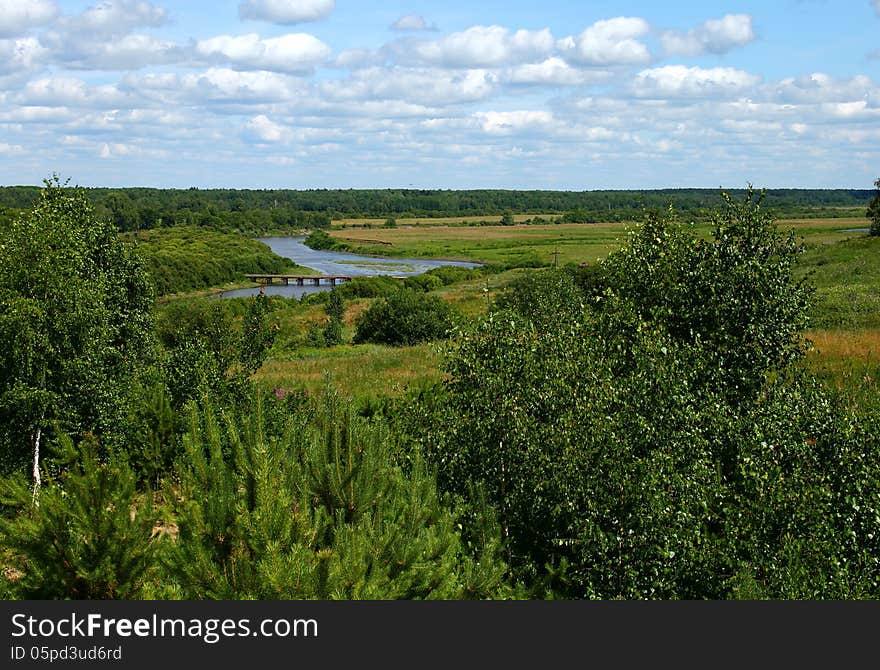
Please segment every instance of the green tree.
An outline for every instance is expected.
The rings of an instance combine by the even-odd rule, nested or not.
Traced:
[[[673,221],[651,216],[620,253],[606,261],[601,294],[592,296],[578,313],[571,281],[541,283],[545,291],[516,292],[511,303],[526,315],[500,310],[458,336],[448,358],[446,394],[417,411],[427,428],[411,430],[437,468],[441,488],[470,499],[474,490],[482,490],[497,512],[510,564],[522,579],[569,598],[718,598],[731,597],[808,598],[877,597],[880,574],[880,478],[880,449],[872,436],[877,418],[855,415],[801,371],[798,365],[806,290],[788,274],[799,247],[776,232],[753,200],[720,211],[714,236],[702,243]],[[561,305],[568,318],[553,320]]]
[[[210,409],[193,415],[180,470],[179,492],[173,493],[180,533],[165,563],[187,598],[266,599],[400,599],[490,597],[504,594],[505,565],[497,557],[498,536],[489,526],[476,547],[468,547],[458,532],[456,515],[445,507],[423,462],[414,454],[405,470],[398,464],[391,436],[381,428],[360,422],[332,396],[314,422],[301,409],[285,408],[283,423],[274,429],[258,404],[241,430],[231,418],[219,422]]]
[[[39,507],[32,505],[30,486],[22,475],[0,480],[0,502],[14,513],[0,516],[0,542],[11,551],[4,558],[20,577],[12,583],[14,597],[23,598],[54,599],[133,599],[145,596],[144,588],[156,572],[156,545],[153,540],[154,519],[150,495],[137,492],[135,476],[123,460],[106,463],[98,461],[95,441],[87,441],[79,447],[80,454],[58,479],[50,479],[41,491]],[[77,451],[71,439],[61,436],[59,441],[67,455],[75,455]]]
[[[627,301],[648,322],[660,324],[675,340],[701,350],[708,359],[705,368],[707,384],[711,378],[728,393],[742,397],[754,397],[769,372],[783,368],[800,359],[806,348],[803,334],[813,290],[802,280],[794,279],[794,270],[803,248],[790,233],[782,233],[761,205],[761,197],[751,189],[740,202],[723,193],[724,205],[712,213],[713,232],[708,239],[700,239],[691,227],[678,222],[673,212],[667,216],[650,213],[627,246],[609,256],[603,265],[607,280],[616,295]]]
[[[869,204],[866,215],[871,221],[870,232],[871,237],[880,235],[880,179],[877,179],[874,183],[876,190],[876,192]]]
[[[259,294],[249,301],[248,310],[244,318],[239,347],[239,359],[247,371],[253,373],[259,369],[273,344],[277,331],[277,326],[270,318],[271,308],[268,299],[265,295]]]
[[[455,310],[440,298],[405,288],[375,302],[357,319],[354,343],[373,342],[401,346],[409,345],[446,337],[455,322]]]
[[[47,180],[36,205],[0,232],[0,460],[7,471],[19,467],[30,457],[35,497],[40,484],[40,445],[57,429],[76,438],[88,432],[100,438],[108,449],[122,436],[137,387],[136,379],[153,353],[151,308],[152,296],[149,279],[133,249],[120,240],[112,224],[97,217],[82,190],[67,187],[56,178]]]
[[[342,321],[345,314],[345,301],[342,295],[342,293],[334,289],[335,290],[331,290],[328,302],[325,307],[325,311],[330,318]]]

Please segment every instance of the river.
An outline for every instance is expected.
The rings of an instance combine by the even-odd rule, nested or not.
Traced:
[[[421,274],[433,268],[448,265],[472,268],[480,265],[476,263],[456,261],[370,257],[333,251],[314,250],[304,244],[304,237],[271,237],[258,239],[271,248],[273,252],[296,263],[313,269],[321,274],[330,275],[371,276],[382,275],[409,276]],[[268,295],[279,295],[298,298],[307,293],[330,290],[333,286],[323,285],[318,287],[275,284],[264,287],[264,292]],[[255,296],[260,292],[259,286],[224,292],[220,297],[227,298]]]

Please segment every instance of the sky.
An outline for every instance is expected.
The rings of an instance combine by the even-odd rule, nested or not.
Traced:
[[[0,185],[37,184],[54,173],[83,186],[190,188],[487,188],[575,190],[681,188],[870,188],[880,175],[880,0],[646,1],[355,0],[0,0]]]

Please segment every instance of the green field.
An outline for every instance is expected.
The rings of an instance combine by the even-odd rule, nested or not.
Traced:
[[[464,226],[438,222],[429,225],[403,226],[392,229],[378,228],[334,228],[329,235],[352,252],[402,257],[425,257],[469,260],[487,263],[515,264],[522,262],[553,264],[558,250],[558,262],[595,262],[620,246],[635,223],[559,224],[501,226]],[[865,227],[865,218],[844,219],[804,219],[781,221],[780,227],[792,230],[809,244],[827,244],[865,235],[860,232],[845,232],[850,229]],[[695,224],[698,231],[708,233],[709,224]]]

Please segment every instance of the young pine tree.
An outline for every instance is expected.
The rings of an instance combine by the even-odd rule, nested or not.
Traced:
[[[47,482],[42,489],[38,505],[34,505],[27,481],[20,475],[0,481],[0,503],[11,508],[16,514],[0,516],[0,544],[9,549],[8,574],[15,576],[8,585],[13,597],[29,599],[131,599],[144,597],[144,591],[155,572],[155,543],[152,537],[154,521],[150,494],[137,492],[135,476],[125,462],[102,463],[95,457],[96,445],[87,439],[76,448],[70,438],[61,437],[60,441],[68,455],[79,453],[74,463],[58,479]]]
[[[497,535],[487,542],[478,561],[465,546],[457,528],[456,516],[440,502],[433,479],[420,458],[414,457],[406,474],[396,463],[391,441],[383,430],[363,424],[331,398],[315,426],[292,416],[283,431],[269,435],[259,405],[244,430],[229,419],[219,422],[210,409],[193,415],[184,462],[181,467],[180,502],[177,511],[180,534],[166,565],[187,598],[328,599],[404,599],[486,597],[501,594],[505,567],[496,557]]]

